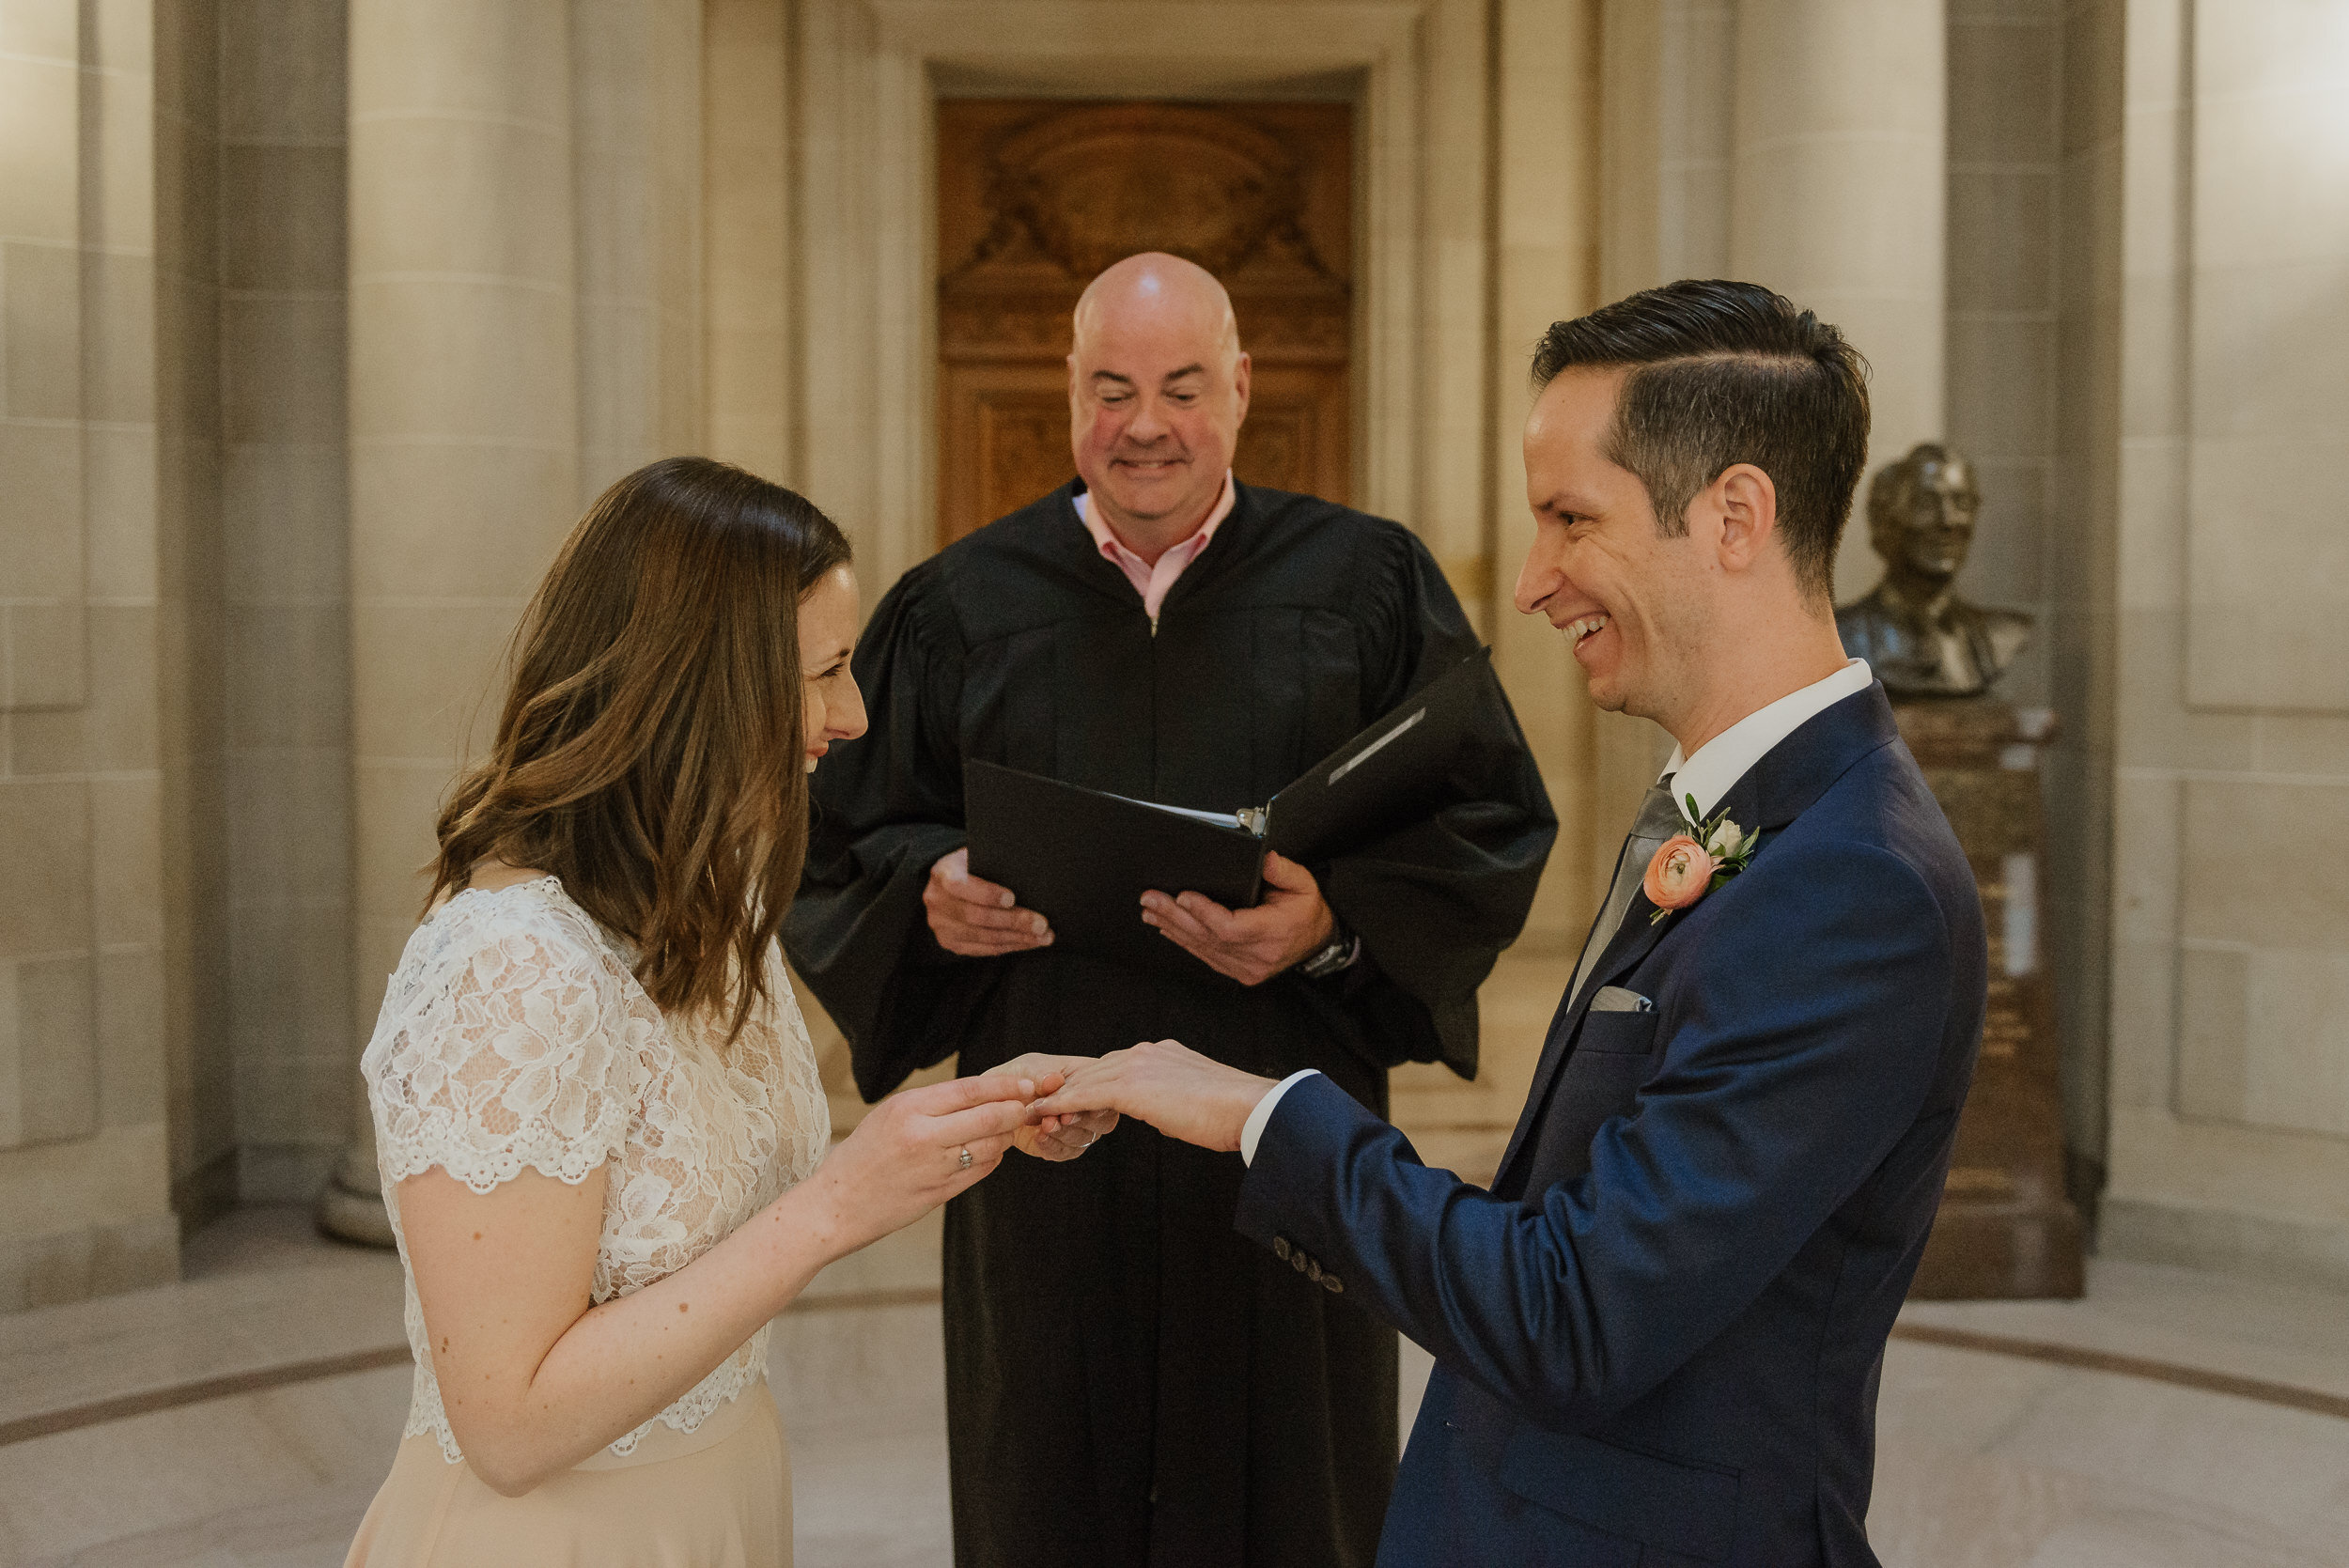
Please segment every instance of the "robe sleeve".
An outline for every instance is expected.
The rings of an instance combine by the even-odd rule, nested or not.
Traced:
[[[1315,869],[1333,911],[1362,939],[1365,959],[1346,980],[1346,998],[1381,1067],[1411,1061],[1442,1061],[1464,1078],[1473,1078],[1478,1059],[1477,987],[1522,928],[1557,832],[1557,819],[1515,713],[1496,685],[1470,743],[1455,760],[1444,802],[1430,815]],[[1372,571],[1358,612],[1366,691],[1382,713],[1477,650],[1479,643],[1435,560],[1418,539],[1398,527],[1386,538],[1384,569]]]
[[[871,729],[827,757],[813,779],[810,841],[800,891],[784,924],[784,944],[793,966],[849,1039],[856,1084],[867,1101],[879,1099],[911,1073],[943,1060],[956,1049],[1003,966],[957,957],[940,947],[929,928],[922,895],[932,865],[964,845],[962,779],[955,737],[963,658],[959,636],[926,564],[909,572],[877,605],[851,664],[869,708]]]

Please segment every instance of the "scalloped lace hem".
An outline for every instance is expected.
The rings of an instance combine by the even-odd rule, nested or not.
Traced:
[[[405,1141],[397,1147],[380,1146],[379,1164],[387,1188],[436,1166],[477,1194],[486,1194],[530,1170],[571,1186],[578,1186],[613,1157],[598,1138],[578,1141],[550,1133],[495,1151],[480,1151],[423,1140]]]

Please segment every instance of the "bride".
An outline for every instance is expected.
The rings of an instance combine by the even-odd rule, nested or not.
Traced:
[[[775,941],[807,844],[807,772],[866,722],[848,660],[859,612],[848,541],[801,496],[720,462],[676,458],[629,474],[598,500],[564,546],[516,636],[513,680],[490,758],[460,779],[440,816],[432,898],[394,974],[365,1060],[385,1196],[407,1276],[406,1326],[416,1366],[406,1436],[349,1553],[349,1564],[787,1564],[791,1553],[786,1442],[764,1382],[769,1321],[827,1264],[904,1225],[985,1177],[1012,1144],[1055,1160],[1079,1155],[1113,1118],[1025,1121],[1027,1103],[1060,1081],[1042,1057],[893,1096],[830,1154],[828,1101]]]

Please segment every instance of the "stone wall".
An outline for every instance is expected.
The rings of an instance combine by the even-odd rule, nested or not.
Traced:
[[[241,1201],[308,1196],[339,1141],[349,1098],[347,639],[343,629],[341,8],[294,0],[179,0],[151,7],[11,0],[0,12],[0,95],[7,363],[1,596],[10,654],[0,815],[0,943],[8,994],[0,1032],[0,1303],[60,1299],[171,1276],[177,1231]]]
[[[2123,95],[2107,112],[2122,128],[2115,349],[2117,604],[2110,1177],[2104,1245],[2123,1253],[2349,1282],[2349,884],[2332,871],[2328,847],[2349,808],[2349,551],[2330,489],[2349,428],[2349,11],[2287,0],[2242,0],[2225,7],[2128,0]]]
[[[8,0],[0,5],[0,1309],[134,1286],[176,1272],[177,1234],[167,1198],[174,1150],[166,1115],[165,884],[163,684],[168,608],[158,492],[154,31],[147,6]],[[217,1116],[179,1118],[180,1145],[218,1135]]]

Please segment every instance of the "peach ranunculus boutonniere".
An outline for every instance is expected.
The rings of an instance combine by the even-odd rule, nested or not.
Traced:
[[[1744,869],[1760,845],[1761,834],[1747,835],[1723,811],[1707,823],[1699,819],[1694,796],[1685,796],[1684,816],[1691,831],[1672,837],[1657,848],[1643,877],[1643,892],[1656,908],[1650,924],[1660,922],[1672,911],[1691,905]]]

